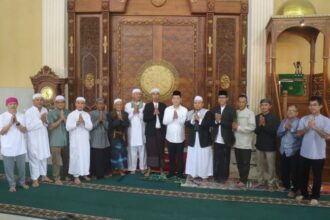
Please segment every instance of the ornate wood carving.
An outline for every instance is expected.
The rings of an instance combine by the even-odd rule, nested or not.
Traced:
[[[45,104],[47,107],[51,107],[56,96],[57,95],[64,95],[65,91],[66,78],[61,78],[53,72],[51,68],[47,66],[43,66],[40,70],[36,75],[30,77],[34,89],[34,93],[41,92],[42,88],[46,87],[50,87],[53,91],[54,93],[51,100],[46,100]]]
[[[191,101],[194,94],[198,92],[203,95],[204,91],[200,91],[200,87],[202,86],[204,81],[203,76],[204,69],[203,65],[203,37],[201,33],[203,26],[200,19],[205,20],[202,18],[162,17],[116,17],[112,25],[117,28],[116,35],[112,37],[117,39],[115,51],[113,48],[113,66],[112,70],[114,74],[112,79],[115,87],[113,95],[121,97],[126,100],[130,100],[130,95],[127,91],[138,85],[139,80],[136,75],[138,69],[147,61],[160,59],[171,63],[178,70],[178,79],[179,83],[178,87],[182,90],[184,102],[188,105],[191,105]],[[202,81],[197,79],[203,79]]]
[[[78,78],[82,82],[78,91],[78,95],[84,96],[86,99],[86,108],[90,110],[95,107],[95,99],[99,96],[101,96],[100,91],[102,89],[100,86],[102,59],[101,53],[102,51],[102,44],[100,39],[102,39],[101,30],[101,16],[88,16],[85,15],[77,17],[79,18],[79,42],[78,48],[79,52],[78,65]]]
[[[216,21],[216,63],[216,86],[217,90],[222,89],[230,90],[229,96],[231,101],[237,97],[239,90],[234,82],[238,83],[239,76],[238,72],[239,58],[241,53],[239,53],[238,48],[239,44],[237,31],[238,27],[238,17],[236,16],[231,17],[227,16],[217,16]]]

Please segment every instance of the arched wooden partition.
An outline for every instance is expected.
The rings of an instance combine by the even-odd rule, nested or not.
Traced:
[[[275,16],[271,18],[267,26],[266,69],[266,73],[267,79],[266,84],[267,90],[267,96],[273,99],[275,110],[281,119],[283,118],[286,113],[287,105],[292,104],[299,106],[301,115],[308,112],[307,106],[309,96],[314,95],[322,95],[323,98],[324,114],[329,117],[330,92],[328,86],[329,80],[328,69],[330,34],[330,16],[314,15],[312,16]],[[306,96],[288,96],[287,93],[280,94],[277,74],[276,57],[281,55],[276,52],[276,46],[279,36],[284,32],[288,32],[301,37],[307,40],[310,46],[310,73],[306,75]],[[324,37],[323,52],[323,69],[322,73],[315,73],[315,60],[316,42],[317,38],[320,33],[322,33]],[[327,157],[323,174],[323,180],[329,182],[330,180],[330,146],[328,141],[327,148]]]

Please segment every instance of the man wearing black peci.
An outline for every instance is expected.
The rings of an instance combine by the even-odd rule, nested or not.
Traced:
[[[156,88],[151,89],[152,101],[146,104],[143,113],[143,119],[146,124],[145,132],[146,140],[147,162],[148,169],[144,176],[149,176],[151,168],[159,168],[161,173],[163,172],[164,161],[163,156],[164,158],[164,149],[165,141],[166,127],[163,123],[163,119],[164,113],[166,106],[167,105],[159,101],[160,95],[160,89]]]
[[[233,123],[237,118],[235,109],[227,104],[229,99],[228,100],[228,95],[227,91],[221,90],[218,94],[218,102],[219,106],[218,106],[213,109],[214,116],[215,118],[213,126],[214,150],[214,177],[215,181],[219,182],[224,183],[226,182],[229,176],[230,154],[232,145],[234,144],[235,140],[234,134],[232,126]]]

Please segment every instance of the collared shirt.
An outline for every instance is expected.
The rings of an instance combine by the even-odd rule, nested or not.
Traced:
[[[292,156],[298,151],[299,151],[301,144],[301,138],[297,135],[297,131],[299,123],[299,118],[295,118],[290,120],[291,125],[291,129],[287,130],[285,129],[285,125],[288,119],[284,119],[281,123],[279,127],[278,126],[277,135],[281,138],[280,153],[285,155],[288,157]]]
[[[159,115],[156,115],[156,122],[155,127],[157,128],[161,128],[160,120],[159,119]],[[159,107],[159,103],[157,102],[158,103],[154,102],[153,101],[154,107],[155,109]]]
[[[302,156],[309,159],[322,159],[326,158],[326,143],[325,139],[320,136],[314,129],[309,129],[304,135],[303,137],[301,149],[300,154]],[[308,122],[311,117],[314,117],[316,124],[317,127],[327,133],[330,134],[330,119],[320,114],[320,115],[317,116],[309,115],[302,118],[299,123],[298,130],[302,130],[308,126]]]
[[[247,108],[246,108],[242,110],[237,110],[237,121],[238,125],[237,129],[234,134],[235,134],[235,137],[236,141],[234,145],[235,148],[244,149],[252,149],[252,144],[254,133],[255,127],[256,129],[255,115],[252,111]]]
[[[26,147],[26,142],[24,133],[23,133],[17,128],[15,124],[13,124],[5,135],[1,135],[0,141],[1,139],[1,152],[4,156],[11,157],[12,157],[24,154],[27,152]],[[8,112],[4,112],[4,113],[0,115],[0,131],[4,127],[8,125],[12,118],[12,114]],[[16,114],[16,118],[19,123],[23,126],[25,126],[25,119],[23,114],[18,112]]]
[[[110,146],[110,143],[108,137],[108,121],[105,119],[107,119],[106,112],[103,112],[103,119],[100,123],[99,118],[100,111],[96,110],[91,112],[90,111],[91,120],[93,124],[93,128],[90,133],[91,137],[91,147],[94,148],[105,148]]]
[[[185,138],[185,132],[184,128],[185,128],[184,124],[186,119],[188,110],[184,106],[180,105],[177,109],[173,105],[166,108],[164,113],[163,124],[167,125],[166,136],[166,140],[172,143],[180,143],[184,142]],[[174,119],[173,118],[174,113],[175,109],[177,112],[178,118]]]
[[[53,147],[61,147],[68,146],[68,133],[66,129],[66,126],[64,121],[62,121],[60,125],[56,128],[52,129],[54,130],[49,131],[49,136],[50,146]],[[59,109],[54,109],[48,113],[48,122],[50,126],[52,124],[59,120],[61,114]],[[67,119],[68,113],[69,115],[69,110],[64,109],[64,115]]]
[[[221,125],[220,123],[218,130],[218,132],[217,137],[215,142],[220,144],[224,144],[225,143],[221,133]],[[226,106],[222,106],[220,107],[221,109],[221,114],[222,114],[224,109]]]

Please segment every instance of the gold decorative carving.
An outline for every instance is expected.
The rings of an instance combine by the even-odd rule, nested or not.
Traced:
[[[242,54],[245,55],[247,44],[246,43],[246,39],[247,38],[243,37],[242,44]]]
[[[73,40],[73,36],[70,36],[69,49],[70,47],[70,54],[73,54],[74,43]]]
[[[85,76],[84,84],[87,89],[91,89],[93,88],[95,84],[95,80],[94,75],[93,73],[87,73]]]
[[[168,0],[151,0],[151,2],[155,7],[159,7],[163,6],[166,2]]]
[[[103,41],[103,45],[102,43],[103,47],[103,50],[104,54],[107,54],[108,42],[107,36],[104,36]]]
[[[156,87],[160,89],[160,98],[163,100],[169,97],[175,88],[176,86],[176,81],[177,71],[173,65],[167,62],[162,60],[163,61],[149,61],[144,64],[140,69],[138,74],[139,78],[138,80],[143,91],[147,96],[151,96],[150,92],[152,88]]]
[[[212,42],[212,38],[213,37],[209,36],[208,41],[207,48],[208,46],[208,53],[209,55],[212,54],[213,43]]]
[[[220,81],[220,87],[223,89],[228,89],[230,87],[231,81],[228,75],[226,74],[225,74],[221,76]]]

